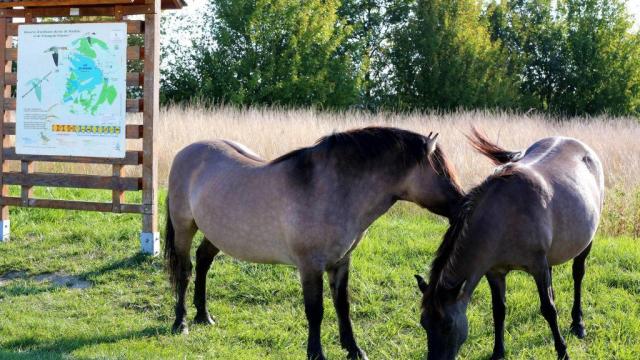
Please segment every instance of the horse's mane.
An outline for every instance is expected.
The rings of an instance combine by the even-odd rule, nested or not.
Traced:
[[[456,275],[455,268],[458,254],[462,249],[467,232],[469,221],[477,207],[477,205],[490,188],[499,181],[503,181],[508,178],[518,174],[510,169],[503,172],[499,172],[489,177],[479,185],[470,190],[461,201],[461,205],[458,214],[453,217],[450,221],[450,226],[446,232],[441,243],[436,252],[436,256],[432,262],[429,278],[427,291],[424,296],[422,305],[424,309],[431,311],[442,312],[442,307],[441,299],[436,293],[452,289],[459,285],[451,283],[449,278]]]
[[[336,133],[320,138],[314,146],[298,149],[283,155],[273,160],[270,164],[276,164],[286,161],[294,161],[294,176],[306,183],[310,181],[312,176],[314,161],[334,161],[338,171],[344,175],[358,175],[364,170],[377,168],[384,169],[388,175],[395,175],[403,173],[417,164],[428,161],[438,173],[450,179],[457,185],[457,178],[455,172],[440,147],[437,146],[433,153],[427,157],[427,146],[424,136],[410,131],[388,127],[368,127],[365,128]]]

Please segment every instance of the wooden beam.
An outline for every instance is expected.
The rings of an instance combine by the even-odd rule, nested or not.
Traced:
[[[98,176],[90,175],[43,173],[24,174],[20,172],[8,172],[3,174],[5,183],[9,185],[34,186],[62,187],[71,188],[100,189],[126,191],[137,191],[142,189],[141,178],[131,178],[123,177],[118,179],[108,176]]]
[[[128,34],[144,34],[144,22],[140,20],[126,20],[127,26],[127,30]],[[18,36],[19,25],[20,26],[24,24],[12,23],[8,27],[7,32],[9,36]],[[90,21],[66,22],[57,22],[53,24],[88,23],[96,23],[96,22],[100,23],[104,22],[105,23],[113,23],[113,20],[109,21],[97,21],[94,20]]]
[[[126,4],[133,4],[135,0],[44,0],[46,1],[38,0],[24,0],[20,1],[12,1],[0,2],[0,8],[25,7],[49,7],[72,6],[103,5]]]
[[[95,6],[93,7],[83,7],[75,8],[76,10],[72,12],[73,7],[51,7],[39,8],[19,9],[0,8],[0,17],[15,18],[24,18],[26,14],[29,10],[34,18],[63,17],[88,17],[92,16],[105,17],[115,17],[115,6]],[[154,12],[153,7],[145,5],[127,5],[122,8],[122,16],[150,14]]]
[[[125,192],[118,190],[113,189],[112,194],[113,212],[119,212],[121,203],[125,203]],[[119,181],[119,179],[124,178],[125,174],[125,170],[124,166],[117,164],[113,164],[112,171],[113,181]]]
[[[29,155],[25,155],[17,154],[14,147],[10,147],[3,150],[4,160],[15,161],[29,161],[46,162],[69,163],[96,164],[107,164],[130,165],[134,166],[142,164],[143,155],[143,151],[127,151],[124,158],[109,158],[66,156]]]
[[[82,201],[60,200],[38,199],[29,199],[27,207],[72,210],[107,212],[111,212],[113,208],[113,203],[88,202]],[[142,205],[136,204],[121,204],[119,213],[142,213]],[[0,206],[22,206],[22,200],[18,197],[3,197],[0,200]]]
[[[21,188],[21,198],[24,206],[28,206],[28,200],[33,197],[33,193],[32,186],[28,185],[23,185]],[[21,176],[27,177],[34,172],[34,165],[32,161],[22,160],[21,163]]]
[[[64,6],[73,7],[83,7],[101,5],[120,5],[125,6],[133,4],[138,5],[145,5],[145,0],[24,0],[20,1],[12,1],[0,2],[0,8],[25,7],[60,7]],[[187,5],[184,0],[161,0],[162,9],[180,9]]]

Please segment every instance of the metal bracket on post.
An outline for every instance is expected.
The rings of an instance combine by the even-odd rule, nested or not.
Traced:
[[[145,254],[149,254],[150,255],[155,256],[159,255],[160,251],[160,232],[142,232],[140,236],[141,246],[141,252]]]
[[[8,242],[10,239],[10,220],[6,219],[8,220],[1,220],[0,223],[0,242]]]

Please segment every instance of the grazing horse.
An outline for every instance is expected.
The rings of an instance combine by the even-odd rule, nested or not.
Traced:
[[[596,154],[585,144],[575,139],[563,137],[546,138],[536,142],[524,152],[512,152],[501,148],[474,129],[470,141],[475,148],[501,166],[496,169],[495,173],[465,196],[458,215],[453,218],[433,261],[428,283],[417,274],[418,285],[423,294],[421,320],[428,337],[428,359],[454,359],[468,332],[466,309],[474,290],[482,277],[486,276],[491,290],[495,333],[495,340],[492,359],[504,358],[505,276],[509,271],[518,269],[528,272],[535,279],[541,304],[540,309],[551,329],[558,358],[567,360],[566,344],[558,328],[552,281],[551,267],[573,259],[574,299],[571,330],[577,337],[583,338],[585,333],[581,307],[581,284],[584,274],[585,264],[600,217],[604,195],[604,185],[602,165]]]
[[[192,268],[189,252],[197,229],[204,233],[205,239],[197,250],[194,303],[197,310],[194,322],[208,324],[213,323],[206,306],[206,276],[216,254],[221,251],[235,258],[256,263],[287,264],[296,266],[300,273],[306,315],[309,327],[307,353],[308,359],[325,359],[321,346],[320,333],[323,310],[323,272],[328,272],[331,292],[339,323],[340,342],[350,359],[367,359],[355,341],[349,315],[348,282],[350,255],[371,223],[383,214],[398,200],[408,200],[446,217],[456,212],[463,195],[454,173],[436,141],[436,136],[425,136],[400,129],[380,127],[372,127],[330,135],[321,139],[314,146],[298,149],[270,162],[263,161],[244,146],[228,141],[199,142],[188,146],[176,155],[169,177],[168,215],[165,251],[170,276],[177,298],[173,332],[187,333],[185,296]]]

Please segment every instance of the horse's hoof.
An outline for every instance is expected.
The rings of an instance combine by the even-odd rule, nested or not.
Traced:
[[[368,360],[368,358],[366,354],[363,350],[358,348],[357,350],[353,351],[348,353],[347,359],[350,360]]]
[[[189,331],[187,324],[185,322],[182,322],[178,323],[174,323],[174,325],[172,327],[172,333],[175,334],[179,334],[186,335],[190,332]]]
[[[194,319],[194,323],[204,325],[214,325],[215,323],[215,319],[214,319],[207,313],[197,313]]]
[[[505,357],[504,353],[493,353],[490,359],[493,360],[501,360],[505,359]]]
[[[322,353],[308,353],[307,356],[307,360],[327,360],[325,355],[321,352]]]
[[[580,339],[584,339],[586,335],[586,331],[583,324],[572,324],[571,327],[571,331],[576,337]]]

